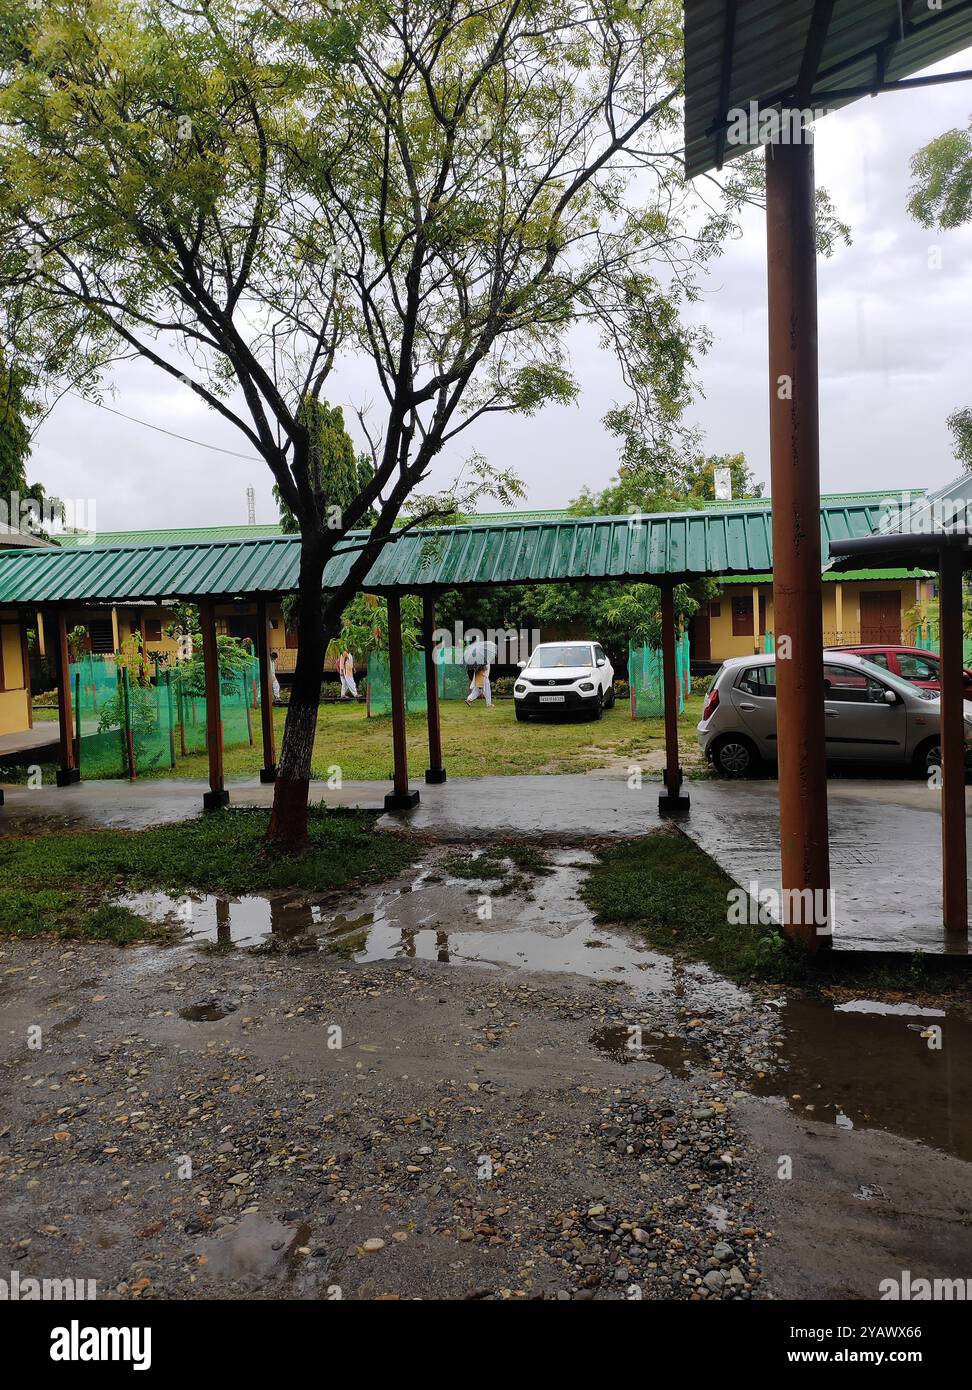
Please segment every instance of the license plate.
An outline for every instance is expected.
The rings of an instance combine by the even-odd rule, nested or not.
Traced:
[[[539,703],[565,703],[565,696],[562,694],[555,694],[553,695],[539,695]]]

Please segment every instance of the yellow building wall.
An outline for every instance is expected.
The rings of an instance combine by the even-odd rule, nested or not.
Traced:
[[[30,727],[29,695],[22,656],[21,628],[16,614],[0,614],[0,634],[3,680],[0,692],[0,735],[24,732]]]
[[[860,594],[864,591],[898,590],[901,594],[901,643],[910,644],[915,634],[907,616],[920,597],[930,595],[930,582],[912,579],[899,580],[847,581],[824,581],[822,585],[823,616],[822,645],[854,644],[860,642]],[[723,585],[716,600],[721,610],[718,617],[712,616],[710,603],[710,660],[717,661],[764,652],[763,636],[732,636],[732,598],[752,600],[752,587],[742,584]],[[772,585],[763,584],[756,587],[765,601],[765,629],[775,634]]]

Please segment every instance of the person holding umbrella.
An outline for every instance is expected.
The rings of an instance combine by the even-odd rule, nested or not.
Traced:
[[[471,705],[482,694],[487,708],[492,708],[491,690],[489,678],[490,666],[496,658],[497,650],[495,642],[477,641],[467,645],[463,654],[464,663],[470,671],[470,688],[466,703]]]

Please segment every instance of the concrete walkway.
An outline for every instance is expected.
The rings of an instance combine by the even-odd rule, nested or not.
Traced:
[[[5,757],[10,758],[16,755],[49,747],[56,748],[59,738],[59,721],[39,721],[32,728],[11,734],[0,735],[0,763]]]
[[[946,942],[941,924],[941,852],[938,796],[922,782],[885,779],[840,779],[829,782],[835,949],[968,954],[966,941]],[[422,800],[415,812],[381,816],[380,827],[406,827],[447,840],[480,839],[498,835],[556,838],[560,843],[603,837],[634,837],[658,828],[658,782],[646,781],[635,790],[622,773],[457,779],[439,787],[418,782]],[[0,827],[22,833],[85,827],[142,828],[200,814],[205,783],[194,779],[88,782],[68,788],[8,786]],[[781,890],[776,781],[726,782],[707,780],[688,783],[692,811],[679,824],[735,881],[750,891]],[[310,799],[331,805],[381,810],[389,782],[353,782],[338,790],[313,782]],[[230,784],[232,806],[270,806],[273,789],[249,778]]]

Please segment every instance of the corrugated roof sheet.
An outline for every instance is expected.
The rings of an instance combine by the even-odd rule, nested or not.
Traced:
[[[751,100],[767,106],[796,88],[807,46],[815,0],[685,0],[685,160],[688,176],[696,176],[745,151],[745,145],[723,147],[716,129],[732,109],[747,110]],[[972,9],[966,0],[941,0],[941,9],[924,3],[901,6],[900,0],[836,0],[810,93],[800,105],[832,110],[848,104],[854,97],[829,97],[830,92],[900,80],[972,45]]]
[[[931,571],[913,568],[883,568],[871,570],[841,571],[833,569],[825,570],[822,574],[822,580],[826,582],[883,581],[918,579],[934,577]],[[720,585],[750,585],[771,583],[773,578],[772,573],[745,575],[727,575],[719,577]]]
[[[772,566],[770,510],[753,510],[646,514],[640,517],[583,517],[545,522],[514,521],[458,525],[425,532],[411,532],[388,544],[373,565],[362,588],[371,591],[438,589],[508,583],[605,580],[650,581],[665,576],[679,580],[731,573],[763,573]],[[166,598],[227,597],[288,592],[296,587],[299,561],[299,537],[272,537],[110,547],[81,547],[0,555],[0,602],[30,604],[57,602],[117,602]],[[878,503],[821,508],[821,536],[824,556],[831,541],[871,534],[880,518]],[[356,545],[366,532],[348,536],[325,570],[325,587],[336,587],[348,572]]]
[[[229,540],[245,540],[268,537],[278,537],[285,534],[279,522],[245,523],[206,527],[158,528],[97,532],[92,537],[81,532],[64,534],[57,537],[58,544],[66,548],[94,545],[99,548],[151,544],[176,544],[187,542]],[[565,509],[547,509],[474,514],[463,518],[464,522],[481,523],[508,521],[545,521],[569,517],[573,514]]]

